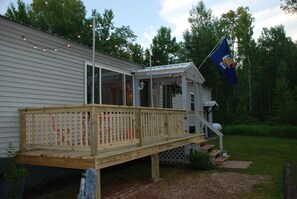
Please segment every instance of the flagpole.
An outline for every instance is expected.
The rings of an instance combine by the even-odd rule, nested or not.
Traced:
[[[200,69],[207,59],[217,47],[225,37],[224,35],[220,40],[210,52],[204,60],[200,65],[198,68],[198,71]]]

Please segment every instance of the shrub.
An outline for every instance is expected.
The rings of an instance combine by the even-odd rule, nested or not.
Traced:
[[[189,155],[188,159],[190,163],[190,167],[197,170],[209,170],[213,169],[214,166],[209,155],[207,153],[200,151],[195,151],[195,152]]]
[[[297,127],[295,126],[283,125],[285,126],[278,126],[260,125],[234,125],[230,126],[226,126],[223,130],[223,134],[228,135],[238,135],[257,136],[263,136],[276,137],[289,138],[293,138],[297,139]]]

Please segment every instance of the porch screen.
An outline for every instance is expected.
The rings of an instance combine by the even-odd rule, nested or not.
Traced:
[[[128,106],[132,106],[133,104],[133,77],[128,75],[126,75],[126,105]]]
[[[92,102],[92,66],[88,65],[87,68],[87,104],[91,104]],[[100,84],[99,79],[99,68],[95,67],[95,71],[94,80],[95,78],[94,87],[94,102],[95,104],[99,104],[99,88]]]
[[[104,69],[101,70],[102,90],[102,104],[122,105],[123,105],[123,74],[108,70]]]

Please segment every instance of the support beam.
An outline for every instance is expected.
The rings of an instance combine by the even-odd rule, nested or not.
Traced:
[[[158,181],[160,177],[159,164],[159,153],[157,153],[152,155],[151,156],[151,164],[152,178],[154,182]]]
[[[96,172],[96,199],[101,199],[101,174],[100,169],[97,169]]]

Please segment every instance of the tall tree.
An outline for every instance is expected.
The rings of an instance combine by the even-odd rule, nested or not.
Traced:
[[[254,80],[259,86],[256,97],[255,101],[259,101],[263,102],[257,106],[261,106],[264,113],[270,117],[274,109],[273,105],[274,97],[274,93],[277,82],[278,79],[283,78],[287,80],[288,88],[293,91],[296,87],[296,76],[297,74],[296,67],[293,60],[297,60],[296,49],[296,45],[292,42],[291,38],[287,37],[283,26],[280,25],[269,29],[268,28],[264,28],[258,41],[259,56],[258,67],[256,71]]]
[[[157,35],[153,38],[151,47],[153,56],[152,57],[152,65],[163,65],[175,63],[175,58],[179,49],[179,45],[176,41],[176,38],[171,36],[171,29],[166,27],[161,26],[161,28],[157,31]]]
[[[297,13],[297,1],[295,0],[282,0],[280,1],[284,3],[281,4],[281,9],[288,13]]]
[[[190,11],[190,15],[188,19],[190,26],[190,30],[186,30],[183,36],[184,40],[184,44],[182,45],[187,53],[187,57],[193,61],[198,68],[202,64],[204,60],[219,41],[222,35],[218,34],[218,20],[212,15],[212,11],[206,8],[205,4],[200,0],[197,5],[193,6],[193,7]],[[218,72],[216,68],[209,59],[201,66],[200,71],[206,80],[206,85],[214,88],[218,82]]]
[[[12,2],[10,5],[7,9],[5,16],[15,21],[30,25],[32,24],[32,12],[31,7],[27,5],[23,2],[20,0],[18,0],[17,3],[17,9]]]
[[[84,21],[86,13],[85,6],[81,0],[33,0],[31,5],[36,17],[36,21],[32,24],[37,27],[50,32],[67,38],[72,40],[76,39],[78,33],[82,31]]]

